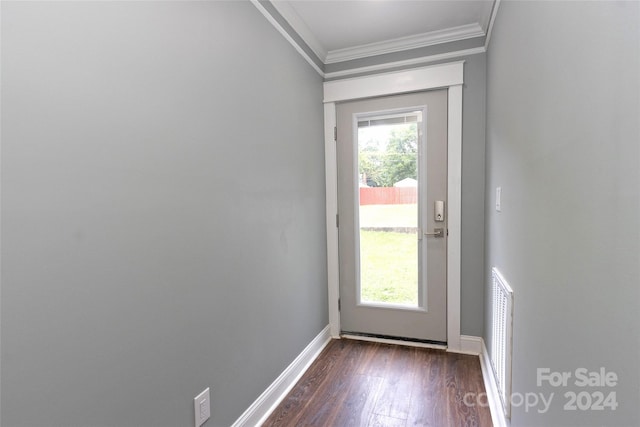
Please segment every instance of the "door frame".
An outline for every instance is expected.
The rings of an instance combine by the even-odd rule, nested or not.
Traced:
[[[447,351],[461,351],[460,326],[461,186],[462,140],[462,93],[464,61],[453,62],[406,70],[324,82],[324,91],[325,177],[326,183],[326,217],[329,321],[331,336],[338,339],[340,335],[339,288],[339,267],[337,214],[338,210],[337,177],[337,153],[335,137],[336,115],[336,102],[341,102],[367,98],[444,88],[448,89],[448,132],[447,141],[448,167],[447,190],[448,204],[447,281]]]

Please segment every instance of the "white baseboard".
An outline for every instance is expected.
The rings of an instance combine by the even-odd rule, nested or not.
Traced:
[[[481,355],[482,351],[483,339],[480,337],[461,335],[460,338],[460,351],[456,351],[459,353],[477,355]]]
[[[494,427],[510,427],[510,422],[505,415],[499,393],[495,377],[488,352],[483,339],[480,338],[481,349],[480,360],[485,389]]]
[[[253,427],[261,425],[288,393],[329,342],[331,338],[330,333],[330,327],[326,326],[307,346],[296,358],[256,400],[230,427]]]

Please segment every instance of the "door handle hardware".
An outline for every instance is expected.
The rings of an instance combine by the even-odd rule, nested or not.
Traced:
[[[434,231],[432,232],[425,232],[424,234],[425,236],[440,237],[444,237],[444,228],[434,228]]]

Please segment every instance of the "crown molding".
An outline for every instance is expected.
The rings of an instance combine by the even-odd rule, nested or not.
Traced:
[[[466,25],[404,37],[342,49],[332,50],[327,53],[326,58],[323,62],[327,64],[352,60],[367,57],[413,49],[444,43],[458,41],[478,37],[482,37],[486,35],[480,24],[474,23]]]
[[[317,39],[288,1],[268,0],[278,12],[289,24],[293,29],[303,40],[318,57],[323,63],[326,61],[327,51]]]
[[[360,49],[372,46],[397,43],[395,47],[398,50],[390,50],[381,53],[387,53],[409,49],[471,38],[485,35],[479,24],[467,25],[441,31],[426,33],[413,37],[400,38],[386,42],[360,46],[350,49],[337,50],[327,53],[289,4],[285,1],[271,0],[249,0],[312,67],[321,76],[326,79],[337,79],[361,74],[372,73],[395,68],[410,67],[422,64],[467,56],[486,52],[500,1],[494,0],[494,4],[489,21],[484,47],[473,48],[391,62],[385,62],[369,66],[348,69],[339,71],[327,72],[321,69],[299,44],[287,31],[293,30],[299,36],[324,64],[331,63],[326,57],[336,52]],[[272,15],[261,5],[261,1],[268,1],[287,22],[291,26],[290,30],[284,29]],[[367,53],[360,57],[375,55],[379,53]],[[349,59],[339,59],[332,62],[341,62]],[[414,40],[423,36],[422,45],[420,40]],[[393,46],[387,46],[388,49],[393,49]],[[404,48],[400,45],[404,41]],[[410,39],[414,39],[412,44]]]
[[[313,68],[320,76],[324,77],[325,75],[324,71],[322,70],[304,50],[291,36],[261,4],[259,0],[249,0],[267,20],[294,48]]]
[[[325,72],[324,77],[329,80],[353,76],[355,75],[372,73],[397,68],[411,67],[423,64],[468,56],[478,54],[485,53],[487,49],[480,47],[444,53],[398,61],[381,63],[374,65],[331,72]]]
[[[501,0],[494,0],[494,3],[487,29],[487,35],[485,39],[485,50],[488,50],[489,45],[493,28],[496,17]]]

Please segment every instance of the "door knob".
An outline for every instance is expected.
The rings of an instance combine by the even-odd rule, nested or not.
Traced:
[[[432,232],[425,232],[424,234],[425,236],[440,237],[444,237],[444,228],[434,228],[434,231]]]

